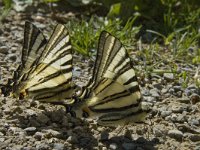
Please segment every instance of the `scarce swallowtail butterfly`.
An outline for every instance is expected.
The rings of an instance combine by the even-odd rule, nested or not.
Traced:
[[[4,95],[8,95],[10,92],[15,97],[22,98],[27,97],[32,98],[39,101],[46,102],[54,102],[59,101],[65,99],[71,99],[72,95],[74,92],[75,86],[72,82],[72,51],[68,32],[64,25],[58,24],[51,35],[49,41],[47,41],[42,33],[36,26],[29,22],[25,22],[24,40],[22,52],[21,63],[17,69],[14,73],[13,78],[8,81],[7,85],[6,85],[0,89]]]
[[[69,107],[69,112],[79,117],[93,117],[97,118],[97,122],[99,125],[112,126],[131,124],[144,121],[148,111],[142,108],[141,94],[135,73],[135,72],[132,66],[131,60],[126,50],[120,41],[116,38],[107,32],[103,31],[100,36],[99,41],[96,59],[93,72],[92,77],[87,86],[83,87],[75,102],[72,107]]]

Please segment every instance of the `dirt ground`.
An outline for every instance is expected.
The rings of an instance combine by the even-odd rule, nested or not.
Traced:
[[[96,149],[105,150],[109,149],[113,150],[117,149],[132,150],[152,150],[156,149],[171,150],[200,150],[200,103],[199,90],[193,83],[184,89],[180,85],[173,82],[174,79],[173,74],[166,74],[159,76],[152,77],[150,85],[141,87],[144,100],[152,105],[152,111],[147,119],[150,124],[141,124],[132,126],[127,124],[121,131],[121,127],[114,128],[98,126],[95,120],[90,119],[86,120],[76,119],[65,113],[64,107],[41,103],[30,100],[19,100],[8,97],[0,96],[0,149],[13,150],[48,150],[52,149],[56,150],[73,149]],[[50,13],[39,12],[30,14],[26,13],[20,13],[12,10],[3,23],[0,32],[0,80],[1,84],[5,83],[20,62],[21,48],[23,40],[23,28],[25,20],[30,20],[47,35],[52,31],[52,28],[57,22],[51,18]],[[82,81],[87,80],[89,74],[88,69],[89,60],[76,55],[74,63],[76,72],[80,71],[77,76],[82,76]],[[188,65],[187,68],[194,70],[196,66]],[[73,14],[64,14],[67,16],[73,16]]]

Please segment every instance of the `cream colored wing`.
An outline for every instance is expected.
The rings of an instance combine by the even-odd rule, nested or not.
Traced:
[[[143,121],[146,115],[146,111],[142,109],[141,104],[141,95],[135,72],[132,65],[131,60],[127,52],[119,40],[107,32],[103,31],[100,36],[96,60],[92,78],[87,86],[83,88],[83,90],[79,97],[80,100],[77,102],[77,106],[74,106],[74,109],[78,116],[97,117],[98,119],[98,123],[102,125],[106,125],[110,126],[130,123],[139,122]]]
[[[72,82],[72,53],[70,41],[68,32],[64,25],[58,24],[55,28],[48,42],[44,42],[44,37],[35,26],[29,23],[26,23],[25,28],[24,43],[22,53],[22,64],[15,73],[15,80],[13,83],[13,94],[17,97],[22,98],[26,97],[31,98],[44,102],[55,102],[60,101],[66,99],[71,99],[75,86]],[[38,31],[38,33],[35,32]]]
[[[13,74],[13,78],[8,80],[8,83],[4,86],[1,89],[2,93],[6,96],[10,94],[10,92],[17,93],[18,93],[18,86],[20,81],[19,80],[20,76],[24,75],[24,80],[27,80],[27,75],[25,75],[33,66],[37,66],[39,57],[41,57],[45,44],[46,46],[47,41],[41,31],[34,25],[28,21],[25,22],[24,33],[24,39],[23,46],[22,50],[21,63]]]

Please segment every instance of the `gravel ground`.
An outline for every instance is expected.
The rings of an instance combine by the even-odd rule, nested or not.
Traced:
[[[73,118],[65,113],[65,109],[61,106],[56,106],[29,100],[17,100],[10,97],[0,97],[0,149],[15,150],[48,150],[52,149],[56,150],[73,149],[96,149],[105,150],[109,149],[113,150],[117,149],[132,150],[149,150],[160,149],[179,150],[177,149],[186,150],[191,149],[196,150],[200,150],[200,102],[199,89],[192,84],[185,89],[175,82],[174,75],[168,72],[161,76],[154,76],[150,79],[145,79],[145,82],[150,84],[142,87],[142,91],[145,101],[149,103],[152,107],[152,111],[147,120],[149,124],[141,124],[133,126],[127,125],[122,129],[119,127],[113,128],[97,126],[95,120],[90,119],[84,120]],[[21,45],[23,41],[23,28],[25,20],[31,20],[38,27],[45,31],[45,33],[52,31],[50,26],[57,23],[51,19],[49,14],[39,13],[28,15],[12,11],[3,23],[3,27],[0,31],[0,82],[5,83],[15,69],[20,60],[20,55]],[[81,76],[82,79],[79,84],[85,82],[91,70],[89,67],[91,63],[89,60],[75,56],[75,76]],[[188,64],[187,68],[194,70],[194,66]]]

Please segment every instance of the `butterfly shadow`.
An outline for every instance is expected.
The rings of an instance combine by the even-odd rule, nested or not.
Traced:
[[[155,138],[145,137],[146,136],[145,134],[143,135],[138,136],[137,134],[133,134],[128,130],[126,130],[124,134],[119,134],[118,130],[117,132],[115,127],[115,129],[110,129],[106,130],[101,133],[101,142],[108,148],[110,148],[112,146],[117,147],[116,149],[136,149],[154,150],[156,150],[156,145],[159,144],[159,139]]]
[[[41,105],[39,109],[43,110],[39,112],[34,111],[31,109],[24,110],[25,113],[22,115],[18,115],[17,119],[19,120],[19,127],[25,130],[28,136],[32,136],[37,142],[37,140],[45,143],[45,142],[50,140],[53,143],[64,143],[64,145],[70,145],[72,149],[77,148],[83,148],[92,149],[98,145],[97,139],[95,138],[89,128],[89,124],[85,121],[77,118],[74,118],[67,114],[66,113],[64,109],[53,110],[47,110],[47,107],[41,107],[44,105]],[[70,147],[64,147],[68,149]]]

